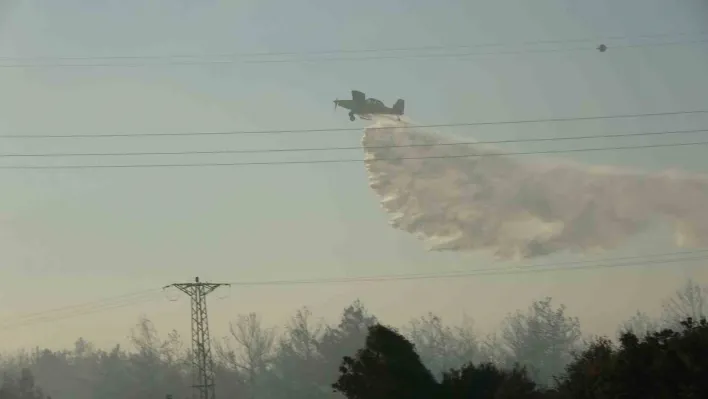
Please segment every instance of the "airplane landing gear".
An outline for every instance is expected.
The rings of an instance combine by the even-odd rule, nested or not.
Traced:
[[[351,112],[350,111],[349,116],[350,121],[355,121],[355,116],[353,112]]]

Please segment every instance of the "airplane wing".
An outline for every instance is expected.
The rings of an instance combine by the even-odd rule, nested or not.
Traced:
[[[365,95],[363,92],[355,90],[352,90],[351,95],[352,93],[352,99],[357,103],[365,101]]]

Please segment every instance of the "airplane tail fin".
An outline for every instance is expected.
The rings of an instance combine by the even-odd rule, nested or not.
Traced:
[[[403,99],[398,99],[395,103],[392,108],[398,115],[402,115],[404,114],[404,110],[405,104]]]

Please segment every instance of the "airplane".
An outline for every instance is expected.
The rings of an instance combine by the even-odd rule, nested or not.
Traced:
[[[391,108],[385,106],[383,102],[374,98],[366,98],[364,93],[356,90],[351,90],[352,100],[334,100],[335,110],[339,106],[350,110],[349,117],[351,121],[355,121],[355,115],[358,115],[360,119],[372,120],[371,119],[370,115],[377,114],[382,114],[397,115],[399,121],[400,120],[400,116],[404,114],[404,100],[398,99]]]

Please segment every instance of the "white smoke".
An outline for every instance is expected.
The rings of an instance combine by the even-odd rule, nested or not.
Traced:
[[[381,119],[365,130],[363,144],[371,188],[377,193],[394,227],[413,234],[425,242],[427,249],[456,251],[490,249],[500,258],[509,259],[529,258],[566,250],[580,252],[611,249],[618,246],[656,221],[663,219],[674,223],[676,244],[683,247],[708,246],[708,177],[672,172],[649,174],[608,167],[594,167],[559,161],[527,162],[505,156],[458,157],[462,155],[501,154],[497,149],[476,145],[420,146],[430,144],[450,143],[440,135],[423,132],[404,122]]]

